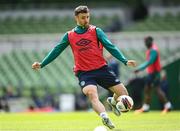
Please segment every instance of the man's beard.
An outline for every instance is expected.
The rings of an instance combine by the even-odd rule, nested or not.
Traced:
[[[90,27],[89,26],[89,23],[85,23],[83,26],[86,28]]]

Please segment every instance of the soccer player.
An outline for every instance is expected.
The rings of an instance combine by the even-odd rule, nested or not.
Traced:
[[[75,28],[70,31],[66,32],[61,40],[56,47],[50,51],[48,55],[44,58],[42,62],[34,62],[31,67],[36,70],[44,67],[51,62],[58,56],[59,56],[66,47],[70,44],[74,57],[75,64],[74,67],[74,71],[79,80],[79,84],[82,88],[82,92],[88,97],[91,103],[94,110],[102,119],[103,124],[111,129],[115,127],[111,121],[107,114],[104,105],[100,101],[98,97],[97,85],[101,86],[108,90],[112,91],[114,93],[113,97],[108,99],[109,104],[111,104],[114,111],[119,117],[120,113],[116,108],[116,102],[117,98],[121,95],[129,95],[126,89],[124,86],[108,67],[106,62],[103,56],[103,46],[115,57],[124,64],[128,66],[136,66],[136,62],[133,60],[127,60],[116,46],[112,44],[103,31],[99,28],[89,24],[90,16],[89,10],[87,6],[79,6],[74,10],[75,18],[77,25]]]
[[[161,69],[160,58],[160,54],[157,45],[153,42],[153,38],[150,36],[149,36],[144,39],[145,46],[147,47],[146,56],[146,61],[136,68],[135,73],[137,73],[145,69],[146,69],[148,75],[147,76],[145,81],[144,98],[144,103],[141,108],[135,111],[136,113],[147,112],[148,112],[150,108],[150,104],[151,96],[152,86],[154,86],[157,92],[157,94],[159,98],[164,104],[164,108],[162,113],[166,113],[166,112],[170,111],[171,107],[171,104],[167,99],[165,95],[160,86],[160,73]]]

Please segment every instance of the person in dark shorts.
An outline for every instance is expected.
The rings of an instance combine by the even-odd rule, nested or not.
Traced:
[[[136,68],[135,73],[137,73],[145,69],[146,69],[147,73],[147,75],[145,79],[144,97],[144,103],[141,108],[135,111],[137,113],[148,112],[150,108],[151,94],[152,90],[152,86],[155,87],[157,94],[159,98],[164,104],[164,108],[162,112],[162,113],[166,113],[172,108],[170,100],[169,102],[165,94],[162,90],[160,86],[160,74],[161,68],[160,59],[160,55],[159,50],[157,46],[153,41],[153,38],[150,36],[149,36],[144,39],[145,46],[147,47],[146,56],[146,61]]]
[[[89,24],[90,16],[89,10],[87,6],[78,6],[74,11],[75,17],[76,23],[77,21],[77,26],[73,29],[65,33],[63,37],[56,47],[44,58],[42,62],[34,62],[31,67],[36,70],[44,67],[51,62],[58,56],[59,56],[66,47],[70,44],[74,58],[74,71],[76,75],[79,79],[80,86],[82,87],[82,91],[89,99],[95,112],[101,117],[103,124],[111,129],[115,127],[111,121],[105,109],[104,105],[100,102],[97,89],[97,85],[100,85],[105,88],[113,92],[114,93],[113,97],[107,99],[110,105],[111,104],[116,115],[120,116],[120,112],[116,108],[117,98],[121,95],[129,95],[125,87],[116,77],[107,66],[107,62],[105,60],[103,56],[103,46],[108,51],[116,58],[123,63],[128,66],[136,66],[136,62],[134,60],[130,60],[126,59],[119,49],[113,44],[111,42],[100,28]]]

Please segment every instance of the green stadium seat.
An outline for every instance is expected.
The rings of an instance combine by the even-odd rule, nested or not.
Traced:
[[[70,48],[67,48],[65,52],[64,52],[54,61],[46,68],[46,67],[36,72],[31,69],[31,65],[34,61],[38,61],[42,59],[48,52],[47,50],[41,51],[37,51],[35,50],[31,51],[19,50],[17,51],[15,50],[9,53],[0,56],[0,73],[1,71],[0,78],[0,84],[6,86],[11,85],[14,87],[22,87],[22,92],[24,96],[30,97],[31,91],[30,93],[31,88],[35,88],[38,89],[38,95],[42,96],[44,92],[46,86],[51,92],[62,92],[66,93],[75,92],[79,90],[78,85],[77,79],[74,75],[73,70],[72,72],[73,59],[72,55],[71,50]],[[136,60],[138,63],[142,63],[145,60],[144,51],[135,50],[134,48],[126,50],[122,50],[123,54],[128,58],[132,58]],[[121,74],[124,74],[120,76],[121,81],[128,81],[126,80],[130,78],[129,74],[131,74],[133,70],[132,68],[126,68],[125,66],[121,66]],[[161,49],[161,57],[163,61],[167,58],[167,54],[171,54],[172,55],[175,53],[179,51],[179,49],[170,52],[166,47],[165,49]]]

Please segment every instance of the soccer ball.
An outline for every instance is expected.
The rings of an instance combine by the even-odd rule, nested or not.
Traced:
[[[103,126],[99,126],[95,128],[94,131],[107,131],[107,129]]]
[[[123,96],[119,96],[117,100],[118,100],[117,105],[116,103],[116,107],[119,111],[123,112],[127,112],[130,111],[133,107],[134,103],[132,98],[131,97],[126,95],[121,95]]]

